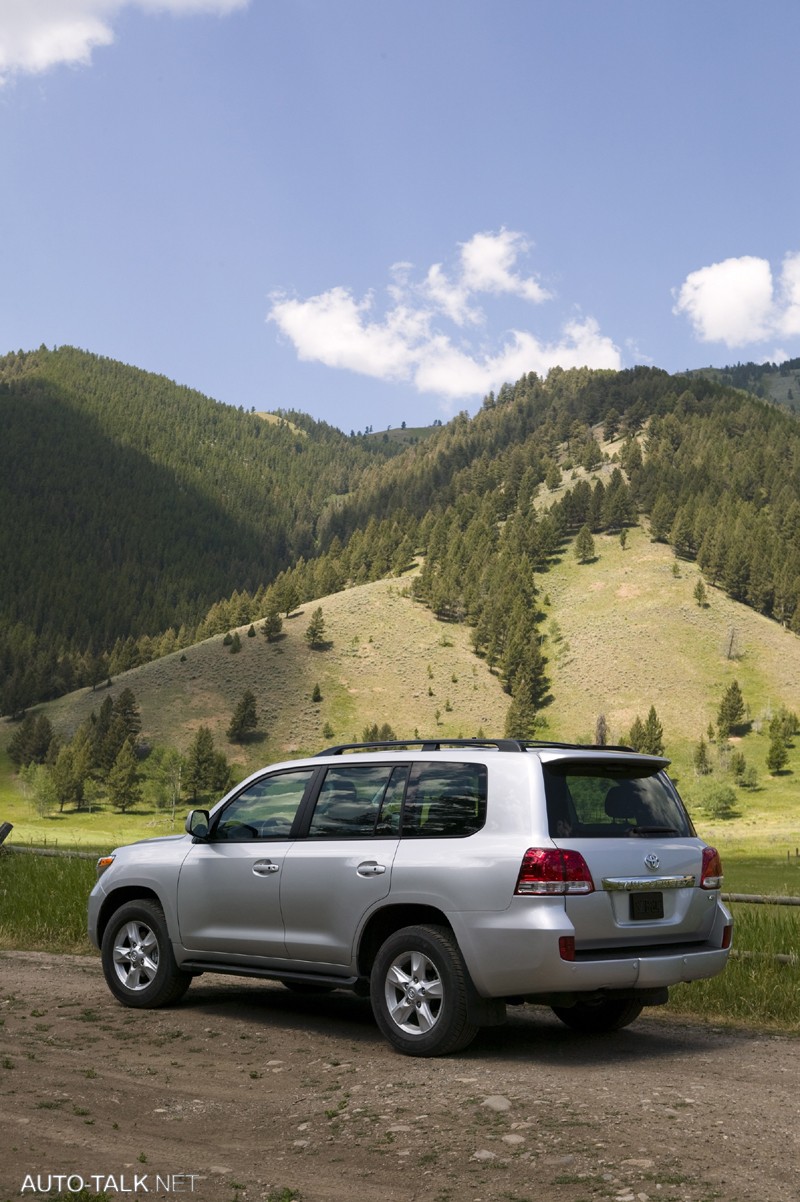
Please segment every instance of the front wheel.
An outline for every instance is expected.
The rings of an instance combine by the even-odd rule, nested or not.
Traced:
[[[407,1055],[430,1057],[447,1054],[465,1048],[474,1038],[480,1028],[470,1020],[468,1006],[470,984],[466,969],[455,941],[448,927],[421,925],[404,928],[389,936],[378,951],[371,974],[370,985],[372,1007],[379,1029],[394,1048]]]
[[[615,1031],[626,1027],[638,1018],[643,1008],[640,1002],[630,999],[609,999],[598,1001],[578,1003],[570,1007],[552,1007],[553,1011],[562,1022],[573,1029],[585,1033],[605,1033]]]
[[[154,1008],[169,1005],[182,997],[191,983],[192,975],[181,971],[175,961],[163,911],[157,903],[147,898],[123,904],[112,916],[103,935],[101,953],[104,976],[111,992],[125,1006],[140,1008]]]

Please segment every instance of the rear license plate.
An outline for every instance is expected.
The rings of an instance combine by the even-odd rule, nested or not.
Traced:
[[[659,892],[631,892],[630,897],[630,920],[650,920],[663,919],[664,913],[663,894]]]

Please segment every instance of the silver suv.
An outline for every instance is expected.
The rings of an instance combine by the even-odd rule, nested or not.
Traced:
[[[200,972],[273,978],[302,993],[344,988],[370,997],[377,1025],[397,1051],[434,1057],[465,1048],[481,1026],[503,1022],[507,1004],[548,1004],[566,1025],[587,1033],[616,1030],[634,1021],[644,1006],[666,1003],[670,984],[714,976],[724,969],[731,945],[732,918],[720,899],[721,865],[717,851],[700,841],[665,769],[668,760],[624,750],[538,742],[435,740],[336,746],[313,758],[277,764],[259,771],[228,793],[211,811],[192,810],[184,834],[135,843],[101,859],[89,904],[89,934],[101,953],[105,978],[116,999],[130,1007],[158,1007],[177,1001]]]

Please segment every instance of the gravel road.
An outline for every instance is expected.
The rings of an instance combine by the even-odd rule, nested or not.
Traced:
[[[155,1199],[201,1202],[352,1202],[592,1202],[599,1198],[625,1202],[796,1202],[800,1196],[800,1041],[785,1036],[691,1024],[654,1010],[625,1031],[597,1039],[571,1033],[542,1008],[516,1007],[506,1027],[484,1031],[466,1053],[444,1059],[417,1060],[396,1055],[379,1037],[367,1003],[343,993],[311,998],[295,996],[279,985],[207,975],[197,980],[179,1006],[163,1011],[127,1011],[111,999],[95,958],[0,951],[0,1202],[53,1192],[105,1192],[112,1201]]]

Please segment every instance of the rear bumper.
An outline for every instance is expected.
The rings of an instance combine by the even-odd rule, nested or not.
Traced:
[[[722,947],[724,927],[732,922],[727,909],[719,902],[708,941],[582,950],[579,943],[575,960],[563,960],[559,952],[559,938],[577,935],[561,901],[542,898],[543,905],[513,907],[501,914],[449,915],[469,972],[479,994],[484,997],[502,997],[615,990],[649,990],[712,977],[724,970],[731,949]]]

